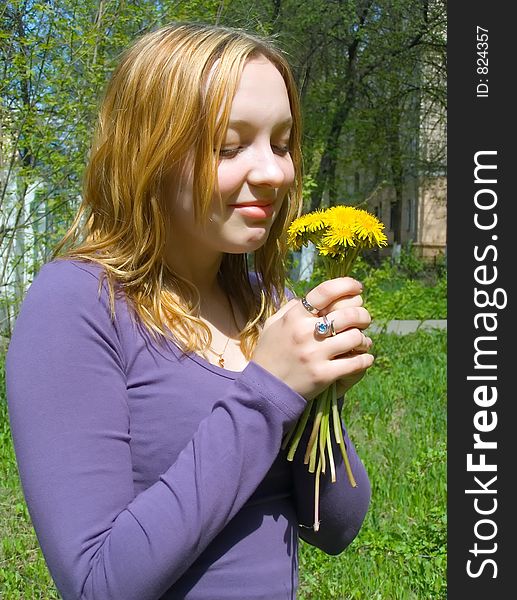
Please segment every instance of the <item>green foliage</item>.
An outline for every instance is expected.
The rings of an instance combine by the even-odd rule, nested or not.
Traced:
[[[100,101],[106,83],[122,52],[139,35],[171,20],[197,20],[213,22],[221,4],[217,1],[188,0],[178,3],[160,3],[148,1],[129,3],[118,0],[108,2],[63,0],[57,3],[32,0],[8,0],[0,11],[0,207],[0,279],[3,283],[0,305],[0,321],[8,334],[20,299],[37,268],[49,258],[55,246],[69,227],[80,200],[82,179]]]
[[[389,258],[385,258],[378,264],[367,262],[361,255],[356,259],[351,275],[363,283],[364,290],[363,295],[364,305],[369,311],[373,320],[381,324],[393,319],[414,319],[418,320],[435,319],[446,319],[447,311],[447,279],[446,268],[440,259],[434,266],[416,257],[414,252],[410,249],[401,251],[400,261],[396,264]],[[326,279],[325,272],[321,263],[317,260],[310,281],[290,281],[290,287],[297,296],[301,296]]]
[[[136,3],[63,0],[58,3],[33,0],[8,0],[0,11],[0,213],[0,279],[3,283],[0,316],[7,333],[32,273],[46,260],[70,224],[80,199],[82,179],[99,102],[107,80],[123,50],[141,33],[175,20],[200,21],[240,27],[276,38],[279,46],[285,50],[300,87],[303,111],[305,168],[304,199],[306,204],[328,197],[334,202],[338,187],[352,187],[350,198],[363,201],[382,180],[392,184],[395,172],[404,176],[421,170],[412,153],[419,126],[418,107],[443,103],[446,77],[427,67],[444,63],[445,4],[441,1],[426,6],[406,0],[371,3],[310,0],[301,12],[296,1],[268,2],[236,0],[189,0],[167,3],[145,0]],[[359,185],[349,186],[347,182],[356,172],[361,174]]]
[[[365,288],[364,297],[365,305],[371,313],[372,319],[378,322],[386,322],[393,319],[446,319],[447,278],[443,276],[437,278],[434,284],[424,280],[406,278],[401,271],[387,259],[382,264],[380,268],[369,270],[362,279]]]

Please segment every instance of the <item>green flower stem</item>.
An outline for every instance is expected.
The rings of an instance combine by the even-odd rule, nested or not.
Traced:
[[[321,471],[324,475],[326,471],[326,461],[325,454],[326,438],[328,423],[329,396],[327,393],[323,402],[322,411],[322,417],[319,430],[319,436],[318,440],[319,450],[319,455],[321,462]]]
[[[329,458],[329,462],[331,473],[331,479],[332,483],[336,482],[336,477],[335,464],[333,454],[332,442],[330,430],[330,415],[327,414],[326,440],[326,445],[328,453]]]
[[[325,433],[323,441],[323,448],[322,452],[324,453],[326,447],[328,456],[328,463],[330,467],[330,478],[333,484],[336,480],[336,466],[334,463],[334,454],[332,450],[332,439],[330,433],[330,418],[332,402],[332,398],[331,394],[327,394],[327,402],[325,408]]]
[[[311,398],[307,403],[303,413],[296,424],[286,436],[282,445],[282,449],[285,449],[292,437],[291,445],[287,456],[287,460],[292,461],[311,412],[313,404],[313,400]]]
[[[341,426],[341,422],[338,411],[337,400],[337,392],[335,384],[332,385],[332,406],[334,425],[334,431],[343,459],[349,481],[352,487],[357,487],[357,484],[353,475],[349,461],[344,440]]]
[[[320,479],[320,475],[322,466],[321,455],[318,462],[318,466],[315,475],[315,491],[314,514],[314,518],[313,529],[316,533],[319,529],[320,522],[319,519],[319,499]]]
[[[341,427],[340,418],[337,400],[337,389],[332,389],[332,411],[334,431],[335,440],[338,445],[340,443],[341,435]],[[335,382],[332,386],[335,387]]]
[[[321,421],[320,417],[316,433],[316,435],[313,443],[311,447],[310,454],[308,451],[305,458],[305,464],[309,463],[308,469],[311,474],[315,472],[317,456],[318,452],[318,437]]]
[[[304,464],[309,464],[309,472],[313,473],[315,471],[316,463],[316,456],[318,447],[317,444],[318,433],[320,428],[320,424],[322,419],[325,400],[325,398],[328,393],[328,389],[327,389],[319,395],[317,399],[316,414],[304,459]]]

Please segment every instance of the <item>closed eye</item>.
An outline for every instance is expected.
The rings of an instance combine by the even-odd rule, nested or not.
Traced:
[[[242,151],[244,147],[242,146],[226,148],[221,148],[218,155],[222,158],[231,158],[235,157],[238,153]],[[285,145],[272,145],[271,147],[275,153],[281,156],[284,156],[290,153],[290,147]]]
[[[237,155],[242,148],[240,145],[239,147],[227,148],[221,148],[219,152],[219,156],[223,158],[231,158]]]
[[[282,156],[286,155],[290,153],[290,149],[288,146],[276,145],[272,145],[273,151]]]

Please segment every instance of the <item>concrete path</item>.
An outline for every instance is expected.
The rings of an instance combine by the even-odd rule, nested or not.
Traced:
[[[447,319],[442,320],[395,320],[388,322],[386,326],[381,323],[373,322],[367,330],[377,334],[380,331],[402,335],[416,331],[420,329],[432,329],[434,328],[447,329]]]

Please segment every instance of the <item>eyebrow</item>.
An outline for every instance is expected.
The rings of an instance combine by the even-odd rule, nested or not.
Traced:
[[[245,120],[238,119],[236,120],[230,120],[228,124],[228,128],[236,129],[237,128],[249,128],[253,126],[249,122]],[[292,126],[293,122],[292,116],[275,125],[275,129],[286,129]]]

